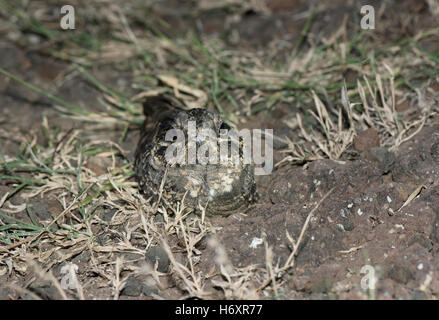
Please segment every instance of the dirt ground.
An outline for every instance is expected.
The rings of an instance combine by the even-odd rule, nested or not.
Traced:
[[[303,1],[299,0],[209,1],[135,1],[125,6],[118,1],[71,1],[78,17],[75,31],[59,31],[59,1],[0,1],[0,299],[9,299],[345,299],[437,299],[439,295],[439,29],[439,1]],[[132,160],[139,137],[142,98],[166,91],[187,103],[218,111],[237,128],[274,128],[274,172],[257,178],[258,201],[246,211],[226,217],[202,217],[143,198],[133,176]],[[373,5],[376,16],[376,30],[360,30],[362,4]]]

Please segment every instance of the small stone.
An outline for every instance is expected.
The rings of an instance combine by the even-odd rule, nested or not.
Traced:
[[[439,162],[439,141],[435,142],[431,147],[431,155],[434,161]]]
[[[121,295],[136,297],[141,295],[143,288],[143,283],[139,280],[138,280],[133,277],[129,277],[126,282],[124,287],[121,292]]]
[[[343,218],[347,218],[348,215],[347,210],[346,210],[342,208],[339,213],[341,217],[342,216]]]
[[[354,149],[360,152],[364,151],[373,147],[379,147],[380,145],[379,136],[377,130],[371,128],[366,130],[365,130],[360,133],[355,137],[353,141],[353,145]]]
[[[397,282],[403,284],[407,284],[410,280],[414,279],[414,277],[411,271],[406,267],[398,265],[392,265],[388,273],[388,277]]]
[[[432,241],[424,236],[423,234],[419,233],[410,238],[408,242],[408,246],[411,246],[415,244],[418,244],[423,247],[429,251],[430,251],[433,249],[433,245]]]
[[[146,251],[145,256],[146,260],[154,265],[158,260],[158,271],[161,272],[165,273],[169,270],[170,261],[167,254],[165,250],[159,246],[155,246],[153,247],[149,247]]]
[[[426,300],[428,299],[427,295],[422,291],[416,290],[410,293],[412,299],[415,300]]]
[[[110,222],[118,210],[117,208],[106,208],[103,210],[102,219],[106,222]]]
[[[154,295],[152,294],[158,294],[158,290],[156,287],[145,284],[143,281],[132,276],[130,276],[125,283],[125,285],[121,292],[121,295],[134,297],[138,297],[139,296],[143,293],[143,295],[151,297]]]
[[[348,232],[353,230],[354,228],[354,223],[353,225],[352,221],[348,220],[346,221],[344,221],[342,225],[343,225],[344,229],[344,230]]]
[[[155,294],[157,295],[158,293],[158,289],[155,287],[147,285],[143,285],[142,290],[142,292],[145,296],[152,297],[154,293]]]
[[[36,216],[40,221],[50,220],[52,218],[46,207],[44,203],[39,201],[36,201],[29,204],[29,206],[30,212]]]
[[[59,293],[55,288],[50,281],[46,280],[37,280],[35,281],[29,285],[28,289],[39,297],[44,300],[57,300],[61,299],[61,297]],[[32,299],[33,298],[29,296],[28,298]]]
[[[256,248],[260,245],[263,244],[263,239],[261,238],[254,237],[252,240],[251,245],[250,243],[249,248]]]

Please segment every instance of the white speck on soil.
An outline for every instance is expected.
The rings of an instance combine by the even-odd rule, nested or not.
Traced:
[[[349,203],[347,206],[348,208],[352,208],[353,207],[353,203]]]
[[[422,270],[423,268],[423,263],[419,263],[421,264],[418,264],[417,268],[418,270]]]
[[[387,202],[390,203],[392,202],[392,200],[388,195],[387,197]]]
[[[360,207],[357,211],[357,213],[360,217],[363,213],[362,211]]]
[[[248,246],[251,248],[256,248],[263,243],[263,239],[261,238],[254,237],[252,240],[251,244]]]

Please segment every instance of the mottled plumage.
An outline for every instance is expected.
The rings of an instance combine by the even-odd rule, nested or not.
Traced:
[[[190,208],[194,208],[198,211],[201,206],[206,209],[206,213],[212,215],[226,215],[245,210],[249,204],[254,201],[256,190],[252,165],[242,163],[242,154],[240,149],[240,164],[234,164],[231,160],[227,163],[210,164],[170,164],[165,158],[166,150],[174,142],[165,140],[166,133],[171,129],[180,129],[185,133],[186,143],[188,135],[188,121],[196,121],[197,130],[209,128],[219,136],[219,129],[230,129],[218,113],[199,108],[184,110],[176,99],[163,95],[147,99],[144,105],[145,121],[135,155],[135,173],[140,187],[147,196],[157,196],[161,183],[165,180],[163,196],[172,204],[182,200],[185,195],[184,206]],[[213,147],[219,148],[218,141],[206,138],[195,141],[197,148],[209,143],[214,143]],[[166,171],[166,180],[163,179]]]

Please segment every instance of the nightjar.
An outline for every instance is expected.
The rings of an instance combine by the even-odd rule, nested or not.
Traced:
[[[162,198],[166,199],[171,205],[184,201],[185,208],[191,208],[198,212],[204,208],[207,215],[228,215],[246,209],[250,203],[254,202],[256,197],[256,190],[253,166],[244,162],[242,156],[242,141],[238,140],[239,160],[234,162],[230,156],[229,161],[199,161],[199,150],[216,150],[218,156],[222,139],[216,139],[210,135],[201,133],[209,132],[219,138],[221,129],[231,130],[218,113],[199,108],[186,110],[178,100],[168,95],[160,95],[147,98],[143,106],[146,119],[141,130],[141,136],[135,154],[135,173],[139,186],[148,197],[157,197],[163,183]],[[191,136],[191,124],[195,126],[196,136]],[[183,136],[174,135],[171,140],[170,133],[179,131]],[[198,153],[194,154],[191,147],[195,147]],[[225,144],[231,145],[229,138]],[[209,152],[208,159],[213,154]]]

